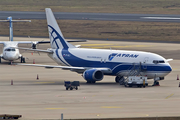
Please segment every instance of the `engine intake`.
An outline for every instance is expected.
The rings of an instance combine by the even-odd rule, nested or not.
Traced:
[[[102,71],[95,69],[91,69],[84,71],[83,76],[83,78],[87,81],[101,81],[102,80],[104,75]]]

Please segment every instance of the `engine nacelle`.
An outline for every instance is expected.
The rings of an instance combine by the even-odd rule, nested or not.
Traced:
[[[95,69],[91,69],[84,71],[83,76],[83,78],[87,81],[101,81],[103,79],[104,75],[102,71]]]

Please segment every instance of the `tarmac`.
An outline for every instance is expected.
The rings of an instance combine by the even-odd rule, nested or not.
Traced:
[[[63,112],[64,119],[73,119],[96,118],[113,118],[136,117],[158,117],[179,116],[180,112],[180,89],[179,85],[180,81],[177,78],[180,72],[180,44],[174,43],[131,42],[113,41],[94,41],[88,40],[88,42],[78,43],[71,43],[75,45],[83,45],[81,47],[129,50],[147,51],[156,53],[168,59],[173,57],[174,61],[170,61],[173,71],[165,77],[165,80],[160,81],[160,86],[152,86],[153,80],[148,80],[149,86],[145,88],[140,88],[134,87],[130,88],[126,88],[115,83],[115,76],[105,76],[103,80],[94,84],[87,84],[80,74],[66,70],[57,69],[46,69],[42,67],[35,67],[11,65],[6,61],[2,60],[0,67],[0,114],[15,114],[22,115],[22,119],[60,119]],[[37,64],[58,65],[54,61],[49,58],[45,53],[33,53],[25,51],[20,51],[26,58],[26,63],[31,64],[34,62]],[[66,90],[64,86],[64,81],[80,81],[80,86],[78,90]],[[50,39],[32,38],[14,38],[14,41],[28,40],[33,41],[49,40]],[[46,49],[50,47],[50,45],[40,45],[36,47],[39,49]],[[0,37],[1,41],[7,41],[9,37]],[[29,47],[31,46],[24,45],[20,47]],[[1,44],[0,52],[2,52],[2,46]]]

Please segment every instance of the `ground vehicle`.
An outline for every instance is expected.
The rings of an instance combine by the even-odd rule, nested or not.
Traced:
[[[74,81],[72,82],[68,81],[64,81],[64,85],[66,88],[66,90],[70,89],[71,90],[75,89],[78,90],[78,86],[80,86],[80,85],[79,81]]]
[[[140,87],[144,87],[148,86],[147,77],[143,76],[129,76],[127,79],[127,81],[125,85],[125,87],[129,86],[130,87],[135,86]]]
[[[1,114],[0,117],[0,119],[17,119],[21,117],[23,116],[21,115],[17,115],[5,114]]]

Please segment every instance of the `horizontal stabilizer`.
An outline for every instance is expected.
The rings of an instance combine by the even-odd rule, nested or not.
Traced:
[[[11,20],[11,22],[31,22],[31,20]],[[9,20],[0,20],[0,22],[9,22]]]

